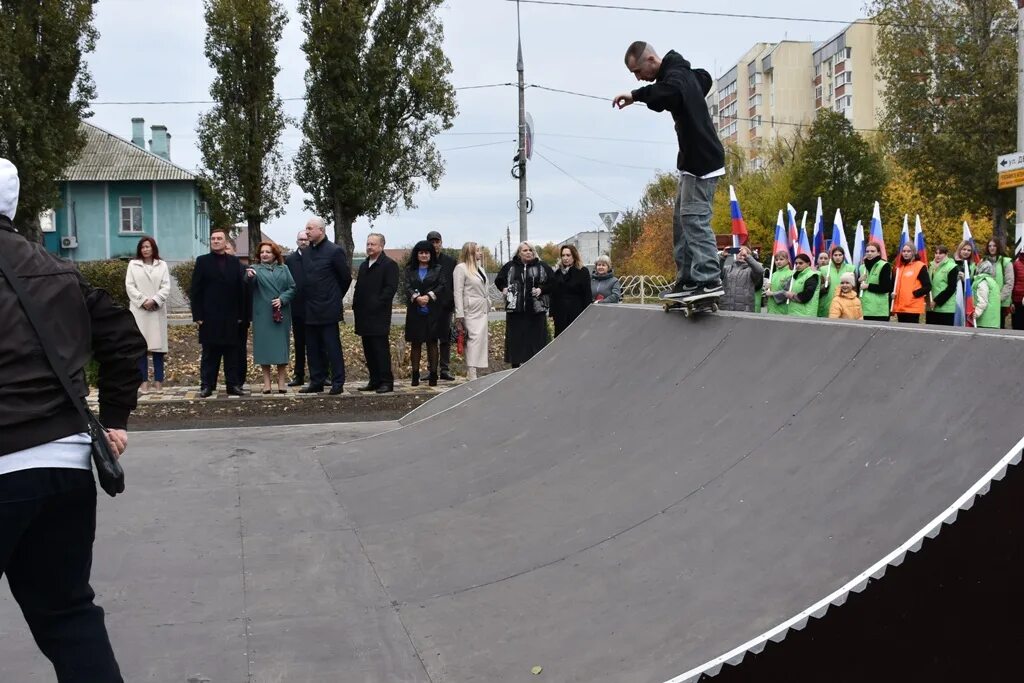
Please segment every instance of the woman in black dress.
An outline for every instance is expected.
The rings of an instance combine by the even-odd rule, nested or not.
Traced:
[[[502,267],[495,279],[495,285],[504,295],[506,302],[506,335],[505,360],[515,368],[530,359],[548,343],[546,318],[550,307],[548,294],[543,293],[550,287],[553,276],[551,268],[537,258],[535,250],[527,241],[519,245],[516,255]]]
[[[405,340],[411,344],[412,386],[419,386],[422,345],[426,343],[428,359],[428,384],[436,387],[438,376],[439,341],[443,334],[449,334],[443,313],[444,304],[450,293],[450,286],[445,280],[432,245],[426,241],[419,241],[413,249],[405,273],[403,292],[407,307],[405,330]]]

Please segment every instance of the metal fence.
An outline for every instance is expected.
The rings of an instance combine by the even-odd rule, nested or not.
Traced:
[[[623,303],[639,303],[644,304],[651,300],[657,300],[662,291],[672,286],[673,282],[665,277],[654,275],[629,275],[619,277],[621,288],[621,295]]]

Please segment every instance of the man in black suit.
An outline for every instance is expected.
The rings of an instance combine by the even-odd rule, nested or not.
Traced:
[[[310,383],[301,389],[299,393],[321,393],[328,379],[328,362],[331,370],[330,380],[331,384],[330,394],[337,395],[343,393],[345,378],[344,360],[340,339],[339,323],[343,315],[343,299],[351,283],[351,272],[344,250],[326,237],[326,225],[322,218],[314,217],[307,222],[306,229],[310,244],[303,254],[302,263],[304,274],[303,294],[306,300],[305,310],[307,351],[310,368]]]
[[[291,274],[296,286],[296,293],[290,304],[292,311],[292,329],[294,341],[294,350],[295,356],[293,380],[289,382],[287,386],[302,386],[305,382],[306,354],[305,305],[305,297],[303,291],[305,279],[304,272],[302,268],[302,254],[308,248],[309,240],[307,233],[304,229],[298,232],[296,240],[297,248],[285,258],[285,263]]]
[[[442,320],[438,323],[442,328],[442,337],[439,344],[439,378],[448,381],[455,380],[450,371],[451,341],[451,333],[454,310],[454,297],[448,296],[442,306],[441,312]],[[437,231],[430,231],[427,235],[427,239],[433,247],[437,255],[439,264],[449,292],[454,292],[454,270],[457,264],[455,259],[442,252],[442,235]]]
[[[222,358],[228,395],[241,396],[246,393],[241,387],[243,370],[239,365],[241,355],[239,351],[240,333],[245,316],[245,296],[244,269],[238,258],[226,252],[228,238],[225,230],[217,228],[210,233],[210,253],[199,256],[195,264],[190,295],[193,319],[199,325],[199,340],[202,346],[200,367],[201,379],[200,397],[205,398],[211,395],[215,388]]]
[[[355,333],[361,337],[369,378],[367,385],[360,387],[359,391],[374,391],[380,394],[393,391],[394,378],[392,370],[389,337],[393,302],[399,283],[399,266],[383,252],[385,237],[378,233],[372,233],[367,237],[366,248],[367,259],[359,267],[352,306],[355,319]]]

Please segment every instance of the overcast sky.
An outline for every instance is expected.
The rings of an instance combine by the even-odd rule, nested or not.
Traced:
[[[529,88],[526,102],[536,126],[536,151],[528,168],[529,192],[535,207],[528,222],[530,240],[558,242],[580,231],[598,227],[598,212],[620,211],[635,204],[644,186],[658,170],[673,170],[676,150],[671,118],[637,106],[617,112],[609,104],[613,95],[637,86],[621,61],[625,49],[632,40],[648,40],[662,53],[672,48],[718,77],[756,42],[788,39],[822,41],[844,28],[843,23],[705,16],[522,4],[521,11],[526,83],[604,96],[607,102]],[[96,7],[96,25],[101,35],[89,64],[99,92],[92,123],[130,139],[132,116],[145,117],[147,126],[165,124],[172,136],[172,161],[191,170],[200,166],[195,129],[197,117],[209,104],[159,104],[168,101],[207,100],[212,73],[203,54],[204,27],[201,0],[101,0]],[[411,245],[432,229],[440,230],[448,247],[474,239],[493,249],[510,225],[514,244],[518,238],[517,184],[509,174],[516,148],[517,94],[514,86],[459,91],[459,114],[452,129],[437,139],[448,169],[437,190],[421,189],[416,198],[417,208],[377,218],[372,227],[387,236],[389,246]],[[505,0],[448,0],[442,8],[446,51],[453,66],[452,82],[456,87],[516,81],[516,4]],[[751,0],[591,0],[595,3],[849,22],[863,15],[863,0],[779,0],[771,4]],[[303,97],[305,60],[300,47],[303,38],[294,0],[284,0],[291,18],[279,48],[278,94],[284,98]],[[272,238],[289,245],[309,214],[303,209],[302,190],[295,184],[284,215],[264,228]],[[292,127],[283,134],[283,153],[289,160],[298,148],[302,134]],[[358,250],[371,226],[361,217],[353,230]],[[297,119],[303,114],[303,101],[287,101],[286,112]],[[101,104],[126,101],[152,104]]]

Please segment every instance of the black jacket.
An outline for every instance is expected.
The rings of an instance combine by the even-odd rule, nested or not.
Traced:
[[[951,268],[947,274],[947,278],[945,283],[933,282],[933,287],[937,293],[933,294],[934,306],[941,306],[947,303],[950,298],[955,295],[959,281],[959,274],[963,272],[962,265],[958,265],[958,267]]]
[[[500,269],[495,279],[495,285],[498,290],[507,290],[505,295],[506,305],[506,314],[517,314],[524,313],[529,315],[538,314],[545,315],[550,308],[550,296],[545,293],[553,276],[553,270],[543,261],[536,259],[525,265],[517,254]],[[542,293],[540,297],[534,297],[531,291],[535,288],[540,289]]]
[[[305,321],[307,325],[325,325],[340,322],[343,312],[343,299],[351,284],[351,273],[344,250],[325,236],[318,245],[311,244],[303,253],[302,260],[305,280],[302,291],[306,300]]]
[[[382,252],[371,268],[366,260],[360,265],[356,281],[352,306],[355,319],[355,334],[362,336],[386,336],[390,332],[393,301],[398,289],[399,279],[399,268],[397,263]]]
[[[571,267],[563,274],[560,269],[554,269],[552,277],[543,289],[550,295],[550,315],[554,319],[556,334],[560,332],[571,323],[582,313],[591,302],[592,298],[590,272],[585,268],[579,268]]]
[[[285,256],[285,263],[295,283],[295,294],[291,302],[292,316],[294,320],[304,322],[305,310],[305,305],[304,284],[305,280],[304,271],[302,265],[302,253],[299,251],[294,251]]]
[[[0,215],[0,249],[15,268],[29,294],[48,315],[42,323],[51,326],[53,333],[50,337],[59,355],[68,362],[74,388],[83,396],[87,394],[84,369],[91,356],[100,364],[98,381],[100,420],[109,428],[126,428],[130,411],[134,409],[139,385],[138,359],[146,353],[147,345],[129,311],[117,305],[105,291],[92,287],[71,263],[47,253],[43,247],[15,233],[9,220]],[[35,333],[10,285],[0,276],[0,318],[4,326],[0,343],[0,456],[42,444],[85,431],[85,426],[50,366]]]
[[[438,255],[437,261],[441,268],[442,274],[445,279],[448,293],[454,292],[454,270],[457,264],[457,260],[446,254],[442,253]],[[455,307],[453,296],[448,296],[443,305],[442,311],[446,312],[453,312]]]
[[[199,328],[199,340],[201,344],[239,345],[242,326],[248,324],[247,312],[252,310],[248,299],[243,266],[238,258],[233,255],[208,253],[198,257],[195,263],[190,296],[193,322],[203,321]]]
[[[711,85],[711,79],[705,70],[692,70],[690,63],[675,51],[669,51],[663,58],[655,83],[632,91],[634,101],[645,103],[649,109],[656,112],[669,111],[674,119],[679,148],[677,159],[677,168],[699,177],[724,167],[724,149],[711,118],[705,99]]]

